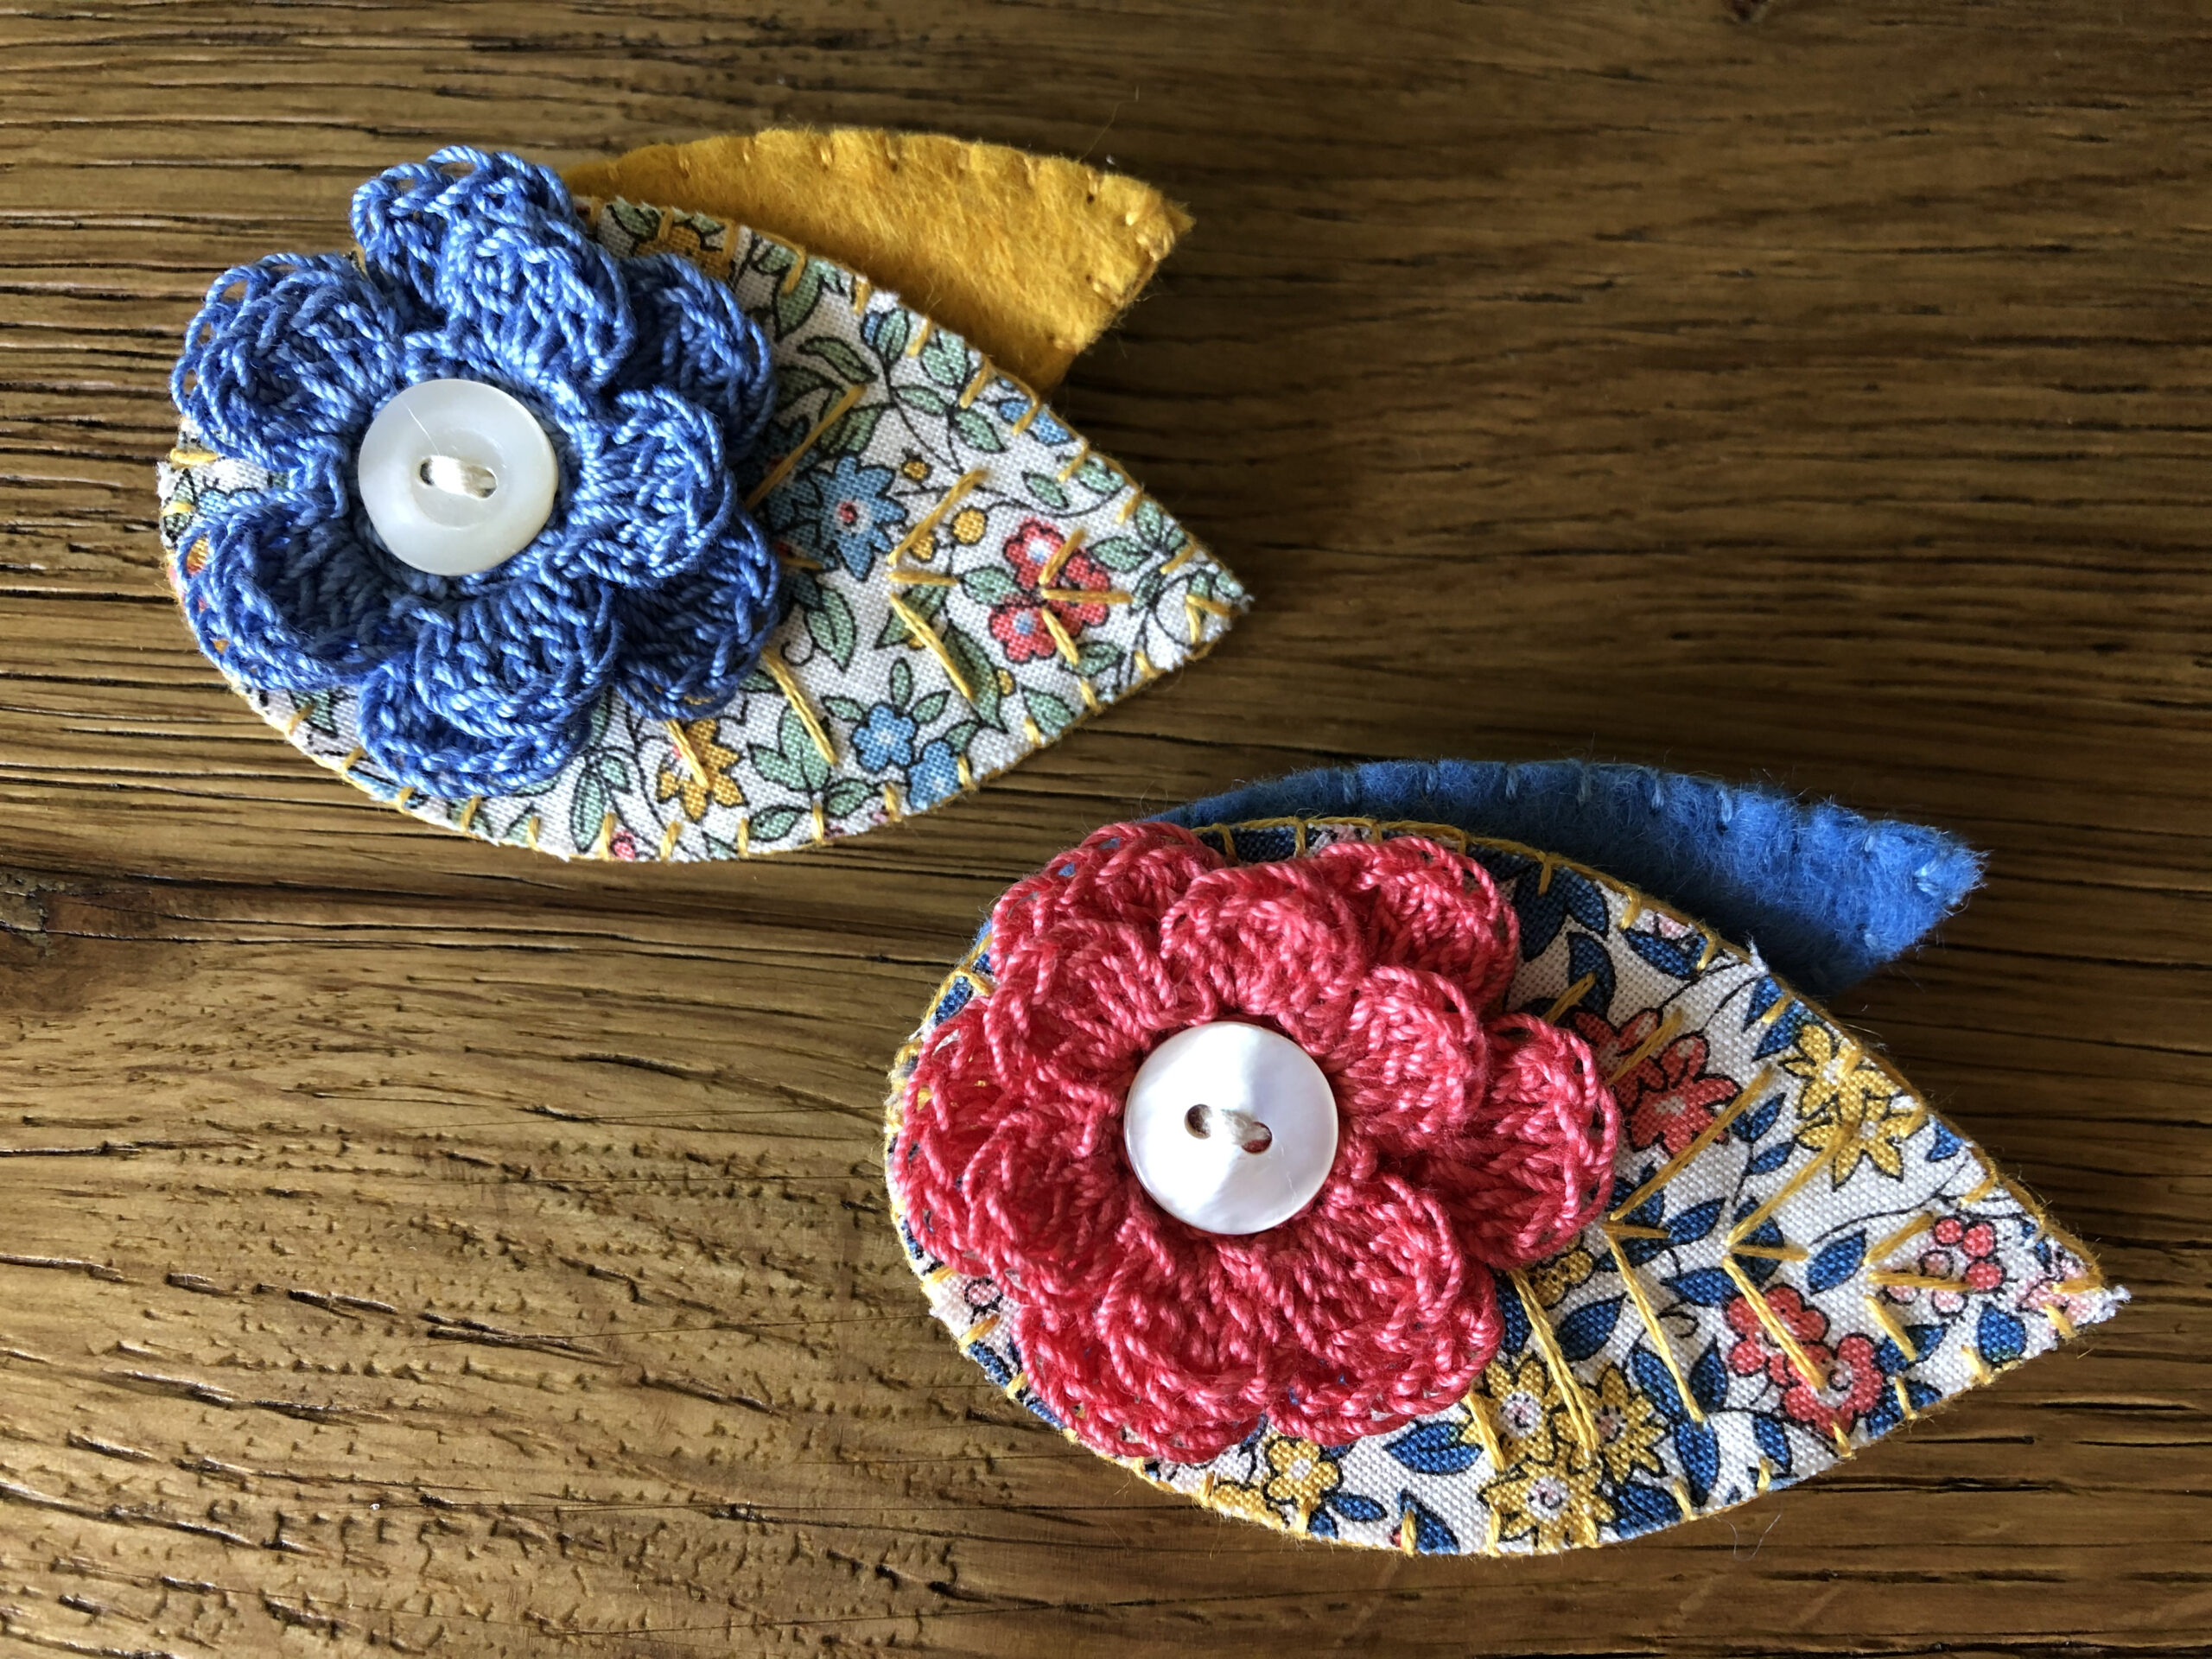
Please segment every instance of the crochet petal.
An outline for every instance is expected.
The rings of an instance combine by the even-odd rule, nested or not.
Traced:
[[[393,604],[381,553],[365,543],[347,513],[349,503],[334,454],[296,467],[284,488],[203,501],[193,543],[182,562],[181,607],[203,649],[244,683],[309,691],[351,683],[384,656],[404,646],[412,630],[406,607]]]
[[[1395,967],[1377,967],[1357,990],[1335,1050],[1325,1060],[1347,1131],[1364,1137],[1390,1156],[1402,1156],[1449,1145],[1475,1127],[1491,1081],[1488,1037],[1463,983],[1434,973]]]
[[[438,252],[434,295],[452,337],[478,344],[513,372],[537,382],[605,389],[621,370],[636,335],[628,296],[613,257],[592,240],[570,212],[548,213],[534,191],[500,174],[472,193],[448,221]],[[474,184],[475,174],[457,188]]]
[[[1264,1414],[1278,1429],[1334,1445],[1395,1425],[1464,1393],[1495,1345],[1497,1317],[1487,1274],[1464,1261],[1452,1219],[1431,1197],[1389,1179],[1342,1185],[1298,1221],[1249,1242],[1224,1244],[1177,1224],[1124,1228],[1107,1278],[1055,1298],[1020,1301],[1017,1332],[1033,1387],[1083,1440],[1116,1456],[1140,1450],[1191,1461],[1212,1456],[1249,1433]]]
[[[1450,1195],[1467,1249],[1503,1268],[1529,1265],[1562,1248],[1599,1213],[1610,1192],[1619,1123],[1619,1111],[1585,1042],[1559,1027],[1524,1014],[1491,1022],[1494,1079],[1473,1131],[1450,1154],[1421,1160],[1421,1179],[1431,1189]]]
[[[1338,887],[1362,911],[1376,960],[1442,974],[1462,983],[1477,1009],[1491,1009],[1501,1001],[1518,963],[1517,923],[1514,913],[1481,865],[1427,838],[1402,836],[1381,843],[1346,842],[1324,849],[1313,861],[1318,873]]]
[[[215,282],[187,332],[185,347],[172,373],[172,397],[203,440],[219,452],[283,474],[334,441],[353,442],[396,385],[401,324],[397,311],[378,285],[342,255],[275,255],[227,271]]]
[[[517,777],[548,778],[556,773],[581,747],[588,724],[588,708],[563,724],[520,728],[493,736],[455,726],[409,671],[413,659],[403,655],[383,662],[360,683],[357,711],[359,738],[367,757],[395,780],[436,798],[452,800],[507,791]]]
[[[972,1005],[934,1034],[911,1080],[894,1152],[910,1226],[925,1246],[949,1260],[1023,1282],[1036,1295],[1050,1295],[1093,1269],[1137,1198],[1120,1145],[1119,1101],[1101,1090],[1074,1089],[1036,1096],[1003,1087],[990,1076],[979,1011]]]
[[[655,588],[618,590],[613,599],[626,645],[618,670],[618,683],[626,699],[656,719],[690,719],[728,704],[753,670],[784,611],[785,576],[753,519],[740,508],[730,514],[719,540],[695,565]]]
[[[1255,864],[1215,871],[1196,880],[1161,922],[1163,955],[1172,965],[1210,985],[1224,1007],[1271,1020],[1313,1053],[1336,1050],[1351,997],[1372,962],[1357,913],[1338,887],[1302,861]]]
[[[569,505],[569,531],[549,555],[558,567],[627,588],[661,584],[691,569],[719,548],[736,559],[766,563],[767,553],[751,554],[747,537],[731,535],[733,519],[744,514],[726,464],[721,426],[703,410],[666,389],[645,388],[617,394],[610,424],[586,433],[582,474]]]
[[[733,457],[749,451],[774,408],[774,384],[769,343],[762,328],[739,304],[734,290],[678,254],[663,253],[632,257],[620,264],[638,327],[638,340],[616,384],[625,388],[656,385],[668,388],[712,414],[723,427]]]
[[[993,912],[994,955],[1003,960],[1065,917],[1084,917],[1156,925],[1198,879],[1222,866],[1222,857],[1185,830],[1155,823],[1111,824],[1091,833],[1080,845],[1001,895]]]
[[[509,154],[451,145],[423,162],[394,166],[356,189],[352,204],[353,232],[368,265],[391,282],[418,317],[438,308],[437,276],[444,241],[456,217],[482,212],[512,225],[573,219],[574,209],[569,192],[555,173]]]
[[[1147,925],[1071,915],[1016,950],[1003,953],[996,966],[997,993],[984,1001],[981,1013],[995,1074],[1002,1077],[1032,1077],[1043,1086],[1080,1082],[1124,1093],[1150,1049],[1176,1031],[1209,1021],[1219,1010],[1208,986],[1170,969],[1159,955],[1156,929]]]
[[[542,737],[542,758],[531,767],[536,781],[551,776],[575,747],[571,728],[604,689],[618,642],[610,595],[588,580],[564,582],[541,571],[535,581],[519,579],[460,607],[449,615],[426,618],[410,654],[391,665],[413,684],[423,705],[454,728],[498,743],[526,745]]]

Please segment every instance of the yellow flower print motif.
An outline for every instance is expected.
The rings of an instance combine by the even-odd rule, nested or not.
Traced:
[[[1598,1465],[1571,1439],[1554,1439],[1541,1456],[1536,1455],[1540,1442],[1531,1440],[1523,1447],[1527,1454],[1482,1488],[1482,1499],[1497,1517],[1499,1539],[1516,1541],[1533,1535],[1533,1549],[1541,1554],[1597,1542],[1599,1525],[1614,1518],[1612,1505],[1598,1491]]]
[[[1297,1518],[1300,1531],[1309,1527],[1313,1513],[1341,1483],[1341,1473],[1335,1460],[1313,1441],[1293,1438],[1270,1438],[1263,1452],[1271,1472],[1261,1489],[1267,1501],[1287,1508]]]
[[[1615,1483],[1623,1482],[1639,1469],[1663,1475],[1663,1466],[1653,1449],[1667,1427],[1649,1398],[1631,1386],[1619,1367],[1607,1366],[1599,1379],[1592,1413],[1599,1456],[1607,1477]]]
[[[1469,1411],[1484,1411],[1497,1433],[1502,1461],[1508,1465],[1532,1457],[1549,1464],[1562,1440],[1573,1439],[1573,1427],[1566,1421],[1567,1405],[1558,1394],[1550,1372],[1539,1355],[1530,1352],[1516,1363],[1507,1359],[1494,1359],[1482,1374],[1479,1393],[1484,1398],[1469,1397]]]
[[[1282,1525],[1281,1516],[1258,1488],[1243,1483],[1217,1478],[1207,1484],[1202,1500],[1214,1510],[1231,1516],[1278,1528]]]
[[[956,515],[950,527],[954,540],[963,545],[972,545],[982,539],[988,523],[988,515],[982,508],[969,506]]]
[[[658,776],[657,798],[663,802],[679,796],[685,817],[695,822],[702,817],[710,804],[732,807],[745,804],[742,791],[727,770],[738,756],[736,751],[713,741],[717,721],[709,718],[670,723],[670,734],[676,753],[671,761],[664,763]]]
[[[1578,1245],[1568,1251],[1528,1270],[1526,1276],[1541,1305],[1547,1309],[1555,1306],[1574,1288],[1588,1279],[1595,1270],[1595,1259],[1588,1250]]]
[[[1796,1140],[1808,1149],[1831,1154],[1831,1184],[1840,1189],[1865,1160],[1894,1179],[1903,1174],[1902,1139],[1919,1123],[1920,1111],[1906,1104],[1902,1090],[1853,1044],[1841,1041],[1833,1029],[1811,1020],[1798,1033],[1796,1048],[1782,1062],[1783,1071],[1808,1080],[1796,1106],[1800,1121]]]

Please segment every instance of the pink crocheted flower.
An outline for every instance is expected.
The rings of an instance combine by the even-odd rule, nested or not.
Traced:
[[[1104,828],[1000,899],[992,924],[993,994],[971,1001],[931,1033],[910,1082],[890,1166],[909,1224],[923,1244],[962,1271],[1002,1286],[1030,1387],[1083,1440],[1107,1452],[1205,1460],[1259,1426],[1331,1446],[1389,1429],[1460,1397],[1491,1355],[1501,1327],[1491,1274],[1549,1255],[1591,1219],[1609,1191],[1619,1114],[1585,1043],[1556,1026],[1500,1010],[1518,956],[1515,918],[1478,864],[1424,839],[1333,846],[1309,857],[1233,868],[1186,830],[1157,823]],[[1173,1033],[1224,1018],[1268,1026],[1301,1045],[1330,1078],[1339,1115],[1339,1149],[1320,1194],[1289,1221],[1245,1236],[1210,1234],[1167,1216],[1137,1182],[1122,1146],[1123,1096],[1145,1057]]]

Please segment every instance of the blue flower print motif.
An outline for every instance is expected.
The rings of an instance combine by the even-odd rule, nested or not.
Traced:
[[[914,718],[887,702],[878,702],[869,709],[867,718],[852,730],[853,747],[862,766],[874,773],[907,767],[912,763],[918,726]]]
[[[728,289],[672,253],[618,260],[588,238],[558,175],[516,157],[457,147],[382,174],[355,194],[352,223],[360,257],[276,255],[223,274],[189,327],[171,386],[185,421],[211,450],[265,470],[267,487],[205,498],[175,571],[183,609],[204,651],[249,688],[302,693],[352,689],[365,758],[393,780],[440,798],[517,792],[555,778],[586,742],[594,708],[613,691],[655,718],[695,718],[733,699],[781,613],[781,571],[733,480],[774,403],[767,341]],[[523,403],[550,439],[562,475],[551,515],[530,544],[491,570],[447,578],[410,569],[383,546],[357,496],[354,453],[378,410],[407,386],[447,378],[486,382]]]
[[[957,794],[962,787],[956,753],[950,744],[941,738],[925,744],[909,774],[906,789],[911,806],[918,811]]]
[[[817,470],[791,480],[766,502],[766,527],[778,543],[794,554],[841,563],[855,579],[866,579],[876,558],[888,552],[905,522],[905,510],[890,493],[895,474],[888,467],[868,465],[848,454],[825,470]]]

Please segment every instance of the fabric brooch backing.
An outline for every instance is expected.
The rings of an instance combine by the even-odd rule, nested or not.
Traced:
[[[215,284],[177,378],[186,427],[159,482],[171,578],[211,659],[293,745],[371,795],[443,828],[563,855],[691,861],[778,851],[856,834],[936,804],[1015,764],[1090,714],[1205,652],[1248,602],[1238,582],[1126,474],[1056,416],[1027,381],[861,274],[762,232],[681,208],[569,198],[554,175],[512,158],[456,150],[372,183],[355,207],[361,265],[349,276],[302,256],[240,268]],[[514,391],[556,437],[564,492],[545,537],[495,571],[450,579],[417,575],[384,553],[348,493],[361,426],[396,387],[449,375]]]
[[[1008,893],[893,1069],[887,1168],[903,1243],[938,1319],[1007,1395],[1093,1450],[1222,1513],[1338,1542],[1427,1553],[1543,1553],[1627,1539],[1815,1474],[1939,1403],[2110,1317],[2125,1300],[2088,1255],[1874,1052],[1712,927],[1583,863],[1455,826],[1319,813],[1180,829],[1156,823],[1107,829]],[[1223,1016],[1287,1031],[1330,1073],[1346,1138],[1321,1198],[1274,1232],[1220,1238],[1164,1215],[1135,1181],[1118,1128],[1129,1067],[1177,1026]],[[1611,1099],[1594,1117],[1584,1091],[1593,1076]]]

